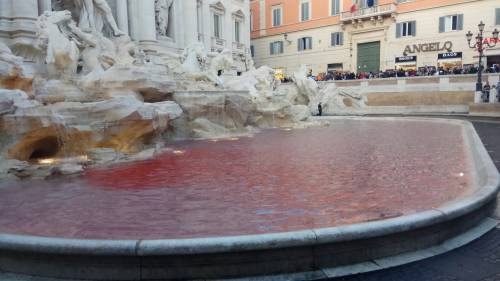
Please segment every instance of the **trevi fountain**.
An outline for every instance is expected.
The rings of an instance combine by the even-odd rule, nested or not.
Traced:
[[[59,1],[52,11],[43,11],[36,22],[36,42],[28,49],[33,62],[28,68],[24,58],[14,54],[6,44],[0,43],[0,275],[6,272],[48,277],[90,280],[159,280],[214,279],[269,275],[272,280],[310,280],[360,272],[359,267],[345,268],[349,265],[430,247],[484,223],[482,219],[488,211],[498,188],[498,175],[472,127],[463,121],[384,118],[314,118],[320,101],[328,114],[365,108],[367,99],[362,94],[330,85],[320,89],[315,81],[307,78],[305,66],[293,75],[293,83],[281,86],[270,67],[255,68],[249,55],[243,58],[248,71],[232,75],[235,61],[231,50],[211,51],[201,42],[190,43],[181,53],[163,50],[152,52],[120,29],[105,0]],[[167,9],[174,1],[160,1]],[[327,271],[340,266],[345,271]],[[367,270],[377,269],[374,262]]]

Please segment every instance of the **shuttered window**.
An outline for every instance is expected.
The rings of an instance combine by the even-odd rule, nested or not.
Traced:
[[[239,21],[235,21],[234,30],[235,43],[236,42],[240,43],[240,38],[241,38],[240,34],[241,30],[240,31],[241,23]]]
[[[459,14],[457,15],[452,15],[441,17],[439,19],[439,32],[441,33],[446,32],[463,30],[463,14]]]
[[[282,12],[282,8],[280,7],[274,7],[272,8],[273,22],[272,20],[273,24],[274,27],[279,26],[282,24],[281,19]]]
[[[366,8],[373,7],[378,5],[378,0],[361,0],[361,8]]]
[[[301,2],[301,21],[308,21],[310,18],[310,2],[308,1],[304,2]]]
[[[410,22],[406,22],[398,23],[396,25],[396,38],[407,37],[412,37],[416,36],[416,21],[408,21]]]
[[[213,32],[214,37],[219,39],[222,38],[222,22],[221,15],[217,14],[214,14],[214,34]]]
[[[331,34],[331,46],[339,46],[343,45],[343,32],[336,32]]]
[[[340,0],[331,0],[331,15],[338,15],[340,12]]]
[[[270,54],[273,55],[278,54],[282,54],[284,50],[283,49],[283,42],[281,41],[278,41],[270,43]]]
[[[299,39],[298,40],[298,49],[299,51],[308,50],[312,49],[312,37],[304,37]]]

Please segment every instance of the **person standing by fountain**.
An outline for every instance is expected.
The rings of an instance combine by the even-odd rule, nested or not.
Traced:
[[[322,116],[322,112],[323,110],[321,101],[318,105],[318,116]]]
[[[497,89],[496,85],[492,85],[490,92],[489,99],[489,103],[495,103],[497,102],[498,88]]]

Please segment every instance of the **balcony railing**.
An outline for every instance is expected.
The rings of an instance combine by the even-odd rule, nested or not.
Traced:
[[[224,49],[226,44],[226,41],[224,39],[216,38],[217,37],[212,37],[211,44],[212,49]]]
[[[237,42],[233,42],[233,52],[244,53],[245,51],[245,44],[244,44]]]
[[[396,12],[396,5],[394,4],[383,4],[385,5],[380,5],[372,7],[365,8],[359,9],[353,12],[349,11],[347,12],[343,12],[341,15],[341,21],[348,21],[361,19],[381,16],[386,15],[390,15]]]

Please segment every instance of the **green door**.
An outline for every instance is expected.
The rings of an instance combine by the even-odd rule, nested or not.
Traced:
[[[370,72],[376,73],[380,71],[380,43],[378,40],[377,42],[373,42],[358,44],[357,53],[357,72]]]

